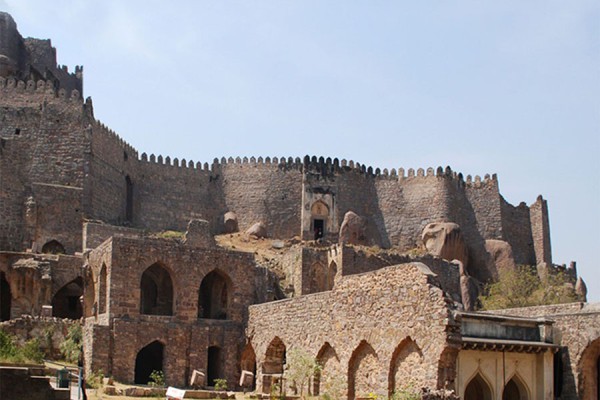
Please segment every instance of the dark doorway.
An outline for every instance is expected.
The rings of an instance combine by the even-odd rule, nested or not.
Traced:
[[[216,379],[222,378],[222,372],[221,365],[222,367],[221,350],[218,346],[212,346],[208,348],[207,371],[207,382],[208,386],[214,386]]]
[[[47,254],[65,254],[65,249],[63,245],[57,241],[55,240],[51,240],[42,246],[42,253]]]
[[[11,303],[11,295],[10,286],[5,277],[4,273],[0,273],[0,321],[6,321],[10,319]]]
[[[83,294],[83,281],[81,277],[79,277],[62,287],[54,296],[52,300],[52,313],[54,317],[72,319],[80,319],[83,315],[83,309],[80,298]]]
[[[128,175],[127,177],[126,175],[126,199],[125,218],[127,222],[133,222],[133,183]]]
[[[479,374],[478,374],[470,381],[465,390],[464,400],[492,400],[492,395],[491,390],[487,384]]]
[[[141,299],[140,310],[141,314],[156,315],[173,315],[173,285],[168,271],[159,264],[153,264],[142,274],[141,285]]]
[[[228,319],[229,290],[228,277],[217,271],[213,271],[205,276],[201,283],[199,293],[199,300],[198,317],[200,318],[213,319]]]
[[[314,240],[317,240],[323,238],[324,234],[324,220],[320,219],[315,219],[314,222]]]
[[[596,387],[597,395],[597,399],[600,400],[600,357],[598,357],[596,367],[596,372],[597,382]]]
[[[150,380],[150,376],[153,371],[163,371],[163,357],[164,345],[158,341],[154,341],[140,350],[136,356],[135,371],[135,384],[147,384]]]

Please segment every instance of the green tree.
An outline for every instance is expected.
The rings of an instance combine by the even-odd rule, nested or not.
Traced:
[[[301,398],[304,398],[304,390],[312,377],[318,372],[322,370],[321,365],[305,351],[301,349],[295,349],[290,351],[288,357],[288,363],[289,367],[285,374],[288,381],[293,382],[299,390]]]
[[[498,281],[487,284],[484,289],[484,293],[479,299],[483,310],[489,310],[532,306],[565,303],[577,301],[577,296],[569,276],[561,271],[550,271],[542,281],[539,277],[535,267],[520,264],[515,270],[500,270]]]

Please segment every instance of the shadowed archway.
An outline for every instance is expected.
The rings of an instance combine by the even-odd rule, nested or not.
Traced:
[[[154,341],[143,348],[139,351],[136,357],[135,368],[135,376],[134,383],[139,384],[147,384],[150,380],[150,376],[153,371],[163,371],[164,345],[159,341]]]

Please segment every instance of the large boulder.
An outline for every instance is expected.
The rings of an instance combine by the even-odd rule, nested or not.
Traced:
[[[226,233],[233,233],[238,232],[239,228],[238,227],[238,220],[237,215],[233,212],[229,212],[225,213],[223,217],[224,231]]]
[[[260,222],[254,223],[251,227],[246,230],[246,234],[257,237],[258,238],[263,238],[267,237],[267,229],[264,223]]]
[[[497,279],[499,271],[503,270],[508,271],[517,269],[515,263],[511,245],[508,242],[500,240],[491,239],[485,241],[485,249],[489,255],[488,269],[493,277]]]
[[[463,263],[455,260],[454,263],[458,263],[459,267],[460,281],[460,287],[462,303],[465,311],[473,311],[476,309],[479,293],[479,287],[476,280],[467,274]]]
[[[367,229],[367,220],[352,211],[348,211],[345,215],[340,228],[339,235],[339,243],[344,243],[358,245],[366,245],[368,241],[366,233]]]
[[[580,301],[587,302],[587,287],[584,281],[581,277],[578,277],[578,278],[575,285],[575,291]]]
[[[183,241],[183,243],[189,246],[196,247],[205,248],[209,248],[215,246],[215,241],[213,236],[210,232],[210,226],[208,221],[198,219],[194,219],[189,221],[185,235]]]
[[[458,224],[446,222],[431,223],[426,226],[422,234],[422,241],[428,253],[442,258],[448,260],[457,260],[462,262],[466,269],[468,260],[468,250],[461,233],[460,227]]]

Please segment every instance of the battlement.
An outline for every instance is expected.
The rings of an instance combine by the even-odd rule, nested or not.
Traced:
[[[50,81],[40,80],[36,81],[30,80],[26,82],[21,80],[17,80],[13,78],[8,78],[0,77],[0,97],[5,97],[13,100],[21,96],[27,96],[39,101],[43,100],[54,99],[80,103],[84,102],[83,101],[80,93],[76,88],[69,92],[63,88],[57,90],[54,83]]]
[[[478,175],[472,176],[467,174],[466,181],[463,174],[454,171],[448,166],[444,168],[440,166],[435,169],[431,167],[414,169],[394,168],[388,169],[375,168],[350,160],[327,157],[305,156],[302,160],[298,157],[239,157],[225,157],[213,159],[212,163],[175,158],[160,155],[141,153],[140,161],[148,163],[193,170],[215,172],[225,167],[234,166],[269,167],[275,166],[287,170],[302,170],[309,173],[313,172],[326,176],[330,176],[353,172],[363,175],[368,178],[393,180],[398,181],[435,177],[451,179],[455,181],[461,186],[476,188],[491,186],[497,186],[497,174],[486,174],[482,177]]]
[[[138,158],[138,152],[132,145],[127,142],[115,132],[100,121],[96,120],[95,123],[95,129],[97,129],[99,134],[106,135],[109,139],[114,141],[126,152],[127,156],[137,160]]]

